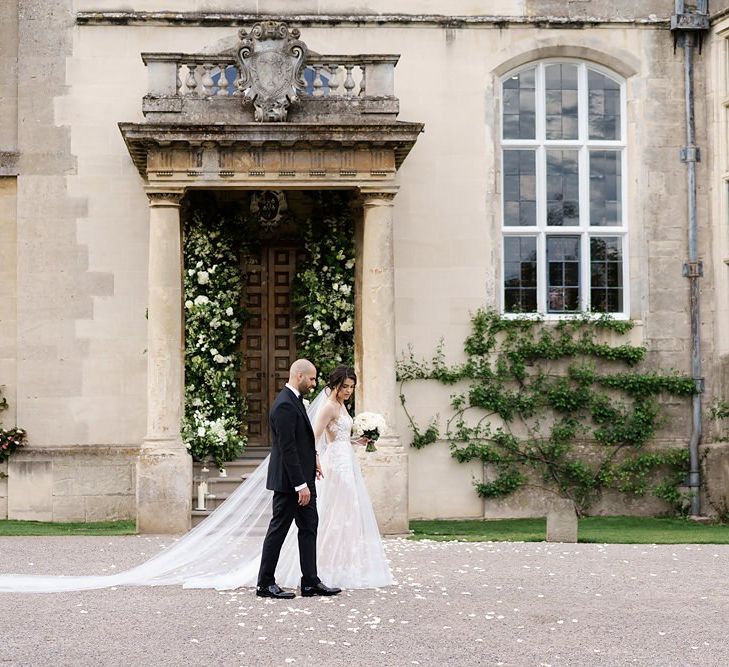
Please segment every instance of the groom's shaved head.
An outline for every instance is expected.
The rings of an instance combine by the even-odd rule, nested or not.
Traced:
[[[317,372],[313,363],[306,359],[297,359],[290,368],[289,384],[296,388],[302,396],[306,396],[316,385],[316,380]]]
[[[306,373],[315,372],[315,368],[312,362],[306,359],[301,358],[295,361],[290,368],[290,377],[294,378],[293,377],[297,375]]]

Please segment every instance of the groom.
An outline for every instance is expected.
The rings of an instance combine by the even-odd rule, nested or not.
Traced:
[[[273,515],[263,544],[256,596],[287,599],[296,597],[293,592],[281,589],[275,582],[275,572],[282,546],[293,520],[297,524],[300,562],[302,572],[301,591],[303,597],[320,595],[329,596],[338,594],[341,589],[326,587],[317,577],[316,548],[318,520],[315,481],[318,472],[314,434],[302,400],[316,385],[317,368],[307,359],[299,359],[290,367],[289,380],[274,401],[269,417],[273,440],[268,469],[267,488],[273,491]]]

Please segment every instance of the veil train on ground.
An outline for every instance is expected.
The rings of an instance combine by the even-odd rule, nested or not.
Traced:
[[[222,590],[244,587],[255,587],[263,541],[271,518],[272,492],[266,488],[269,457],[267,457],[244,483],[206,519],[159,554],[131,569],[110,575],[82,576],[47,575],[0,575],[0,592],[62,592],[98,589],[117,586],[142,586],[181,585],[186,588],[214,588]],[[349,587],[374,587],[392,583],[392,577],[384,557],[377,527],[367,496],[364,520],[366,540],[355,550],[359,558],[380,559],[383,563],[343,563],[341,572],[327,572],[327,577],[343,575]],[[290,587],[299,584],[298,553],[295,525],[292,525],[281,552],[277,577],[279,585]],[[307,411],[312,424],[321,405],[328,395],[326,388],[312,402]],[[356,465],[355,498],[367,493]],[[365,574],[347,578],[347,565],[365,566]],[[337,506],[333,497],[330,507],[319,506],[320,513],[337,512]],[[327,451],[326,438],[322,436],[316,445],[323,457]],[[339,542],[335,540],[330,551],[335,550]],[[374,540],[373,524],[377,545]]]

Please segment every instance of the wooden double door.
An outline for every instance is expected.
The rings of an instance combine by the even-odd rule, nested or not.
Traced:
[[[290,366],[297,357],[294,330],[296,322],[291,292],[298,264],[303,260],[304,252],[301,246],[277,244],[263,247],[259,255],[243,257],[246,276],[245,306],[249,313],[241,343],[243,359],[241,375],[241,389],[247,401],[248,443],[253,446],[269,446],[268,412],[276,395],[286,383]]]

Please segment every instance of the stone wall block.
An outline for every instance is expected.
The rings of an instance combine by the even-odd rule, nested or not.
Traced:
[[[473,486],[474,481],[483,482],[483,465],[479,460],[461,464],[450,455],[450,450],[446,442],[438,441],[421,450],[409,450],[409,497],[410,519],[464,518],[483,518],[484,502],[477,494]]]
[[[21,461],[14,457],[8,461],[8,518],[20,520],[52,521],[52,493],[53,487],[52,474],[52,462],[48,460],[37,460]]]
[[[389,441],[400,442],[395,438],[381,438],[377,445],[378,451],[368,453],[364,449],[360,447],[357,451],[366,485],[372,501],[380,532],[385,535],[406,534],[409,530],[407,509],[408,503],[408,455],[401,446],[390,446]]]
[[[715,515],[729,512],[729,442],[722,441],[707,444],[702,448],[705,455],[702,464],[702,478],[703,483],[702,494],[702,511],[708,515]]]
[[[113,495],[118,494],[129,495],[134,494],[132,464],[122,465],[94,465],[79,467],[73,483],[73,494],[81,496],[93,496],[103,494]]]
[[[57,522],[86,522],[86,512],[83,498],[72,496],[54,496],[52,510],[52,521]]]
[[[86,496],[83,500],[83,505],[85,509],[85,520],[89,522],[102,521],[125,520],[131,520],[135,519],[136,509],[135,497],[132,495],[105,495],[101,496]]]

